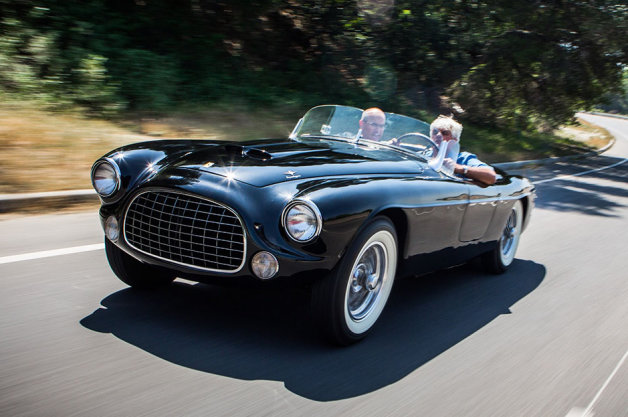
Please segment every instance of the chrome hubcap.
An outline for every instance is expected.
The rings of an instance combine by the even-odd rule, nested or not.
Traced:
[[[353,320],[357,321],[361,320],[369,314],[377,304],[382,286],[382,282],[387,264],[387,254],[383,245],[378,242],[373,242],[363,253],[351,273],[351,278],[350,289],[347,301],[349,314]]]

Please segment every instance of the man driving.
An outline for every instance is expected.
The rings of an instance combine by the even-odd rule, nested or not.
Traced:
[[[361,118],[359,122],[359,126],[362,132],[362,138],[377,141],[381,140],[386,124],[386,115],[381,109],[373,107],[363,111]]]

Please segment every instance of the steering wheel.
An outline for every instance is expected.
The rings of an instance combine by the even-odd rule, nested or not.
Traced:
[[[412,133],[407,133],[397,138],[392,140],[395,145],[415,152],[427,159],[428,159],[437,153],[438,147],[429,137],[424,134],[417,132],[410,132]]]

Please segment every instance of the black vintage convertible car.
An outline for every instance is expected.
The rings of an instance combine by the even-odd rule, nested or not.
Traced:
[[[444,151],[429,139],[429,124],[406,116],[388,113],[384,135],[379,142],[363,139],[358,124],[363,111],[349,106],[319,106],[307,111],[288,138],[238,142],[199,140],[157,140],[117,148],[96,161],[92,169],[92,182],[102,201],[100,214],[105,233],[106,255],[113,272],[125,283],[135,288],[152,288],[169,285],[176,277],[205,283],[248,282],[299,284],[311,290],[312,318],[328,338],[339,344],[350,344],[363,338],[373,327],[385,306],[395,279],[433,271],[481,257],[490,272],[504,272],[513,261],[521,232],[526,228],[534,203],[534,187],[527,179],[500,172],[495,186],[484,186],[453,175],[442,162]]]

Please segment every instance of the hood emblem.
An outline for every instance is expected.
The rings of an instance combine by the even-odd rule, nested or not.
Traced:
[[[297,174],[295,171],[290,170],[284,173],[286,175],[286,179],[293,179],[298,178],[302,175]]]
[[[214,162],[205,162],[207,163],[203,164],[203,167],[207,167],[205,168],[212,167],[214,164]]]

